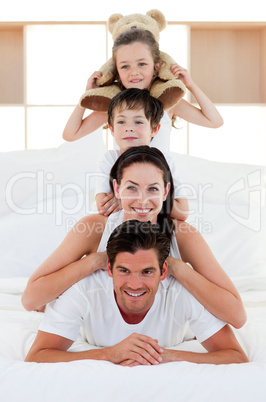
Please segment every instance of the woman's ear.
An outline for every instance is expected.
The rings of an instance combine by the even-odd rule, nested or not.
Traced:
[[[114,194],[117,199],[121,199],[119,192],[119,190],[120,186],[118,184],[116,179],[114,179],[113,182]]]
[[[163,201],[165,201],[169,192],[171,186],[170,182],[168,182],[165,188],[164,193]]]

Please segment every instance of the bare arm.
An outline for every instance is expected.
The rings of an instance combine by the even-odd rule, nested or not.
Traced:
[[[174,75],[178,76],[184,83],[189,91],[193,94],[200,108],[194,106],[182,98],[178,103],[168,110],[170,117],[175,115],[191,123],[202,126],[207,127],[213,128],[217,128],[223,125],[223,120],[220,114],[217,109],[213,103],[204,93],[193,81],[190,76],[187,70],[183,68],[177,64],[174,64],[171,69]]]
[[[105,226],[106,218],[101,215],[92,215],[80,220],[68,234],[60,245],[39,267],[31,276],[22,297],[22,304],[28,310],[38,309],[57,297],[72,285],[78,281],[96,270],[106,266],[106,257],[105,253],[96,253]],[[85,254],[86,257],[82,258]]]
[[[172,275],[191,293],[196,297],[198,301],[214,315],[237,328],[242,327],[246,321],[246,313],[240,296],[237,290],[228,276],[215,258],[209,247],[199,232],[187,223],[175,221],[175,231],[177,242],[183,262],[173,258],[168,258],[168,273]],[[186,263],[189,263],[193,268],[189,267]]]
[[[189,206],[187,198],[178,198],[174,200],[173,206],[171,211],[171,215],[173,219],[176,219],[181,221],[185,221],[187,218],[189,214]]]
[[[147,336],[134,333],[124,340],[112,347],[102,348],[79,352],[73,352],[67,351],[73,343],[73,341],[58,335],[48,333],[39,330],[37,336],[25,360],[27,362],[67,362],[77,360],[89,359],[109,361],[118,364],[120,364],[127,360],[133,360],[140,364],[145,365],[158,364],[163,360],[160,356],[162,350],[157,341]]]
[[[87,135],[93,132],[107,122],[107,112],[93,112],[85,118],[83,120],[84,113],[86,109],[81,107],[80,105],[77,105],[71,115],[64,129],[63,134],[63,139],[67,141],[74,141]],[[87,90],[97,87],[96,83],[96,79],[101,77],[101,73],[99,71],[95,71],[87,81],[86,91]]]
[[[201,364],[221,364],[244,363],[249,362],[244,352],[237,341],[233,332],[229,325],[226,325],[219,331],[211,337],[202,343],[203,347],[210,353],[200,353],[181,351],[166,349],[165,348],[162,354],[163,362],[182,361],[186,361]]]

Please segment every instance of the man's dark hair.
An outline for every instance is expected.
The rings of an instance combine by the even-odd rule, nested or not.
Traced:
[[[107,254],[112,270],[117,254],[124,252],[134,254],[139,250],[147,250],[154,249],[157,254],[160,270],[162,272],[164,262],[168,256],[170,251],[170,240],[165,234],[160,232],[158,225],[147,222],[140,222],[137,220],[130,220],[123,223],[113,230],[112,234],[111,234],[107,244]]]
[[[120,92],[111,99],[108,110],[108,123],[112,128],[114,124],[114,111],[121,111],[125,109],[134,110],[144,110],[144,114],[147,119],[150,123],[151,127],[153,130],[157,128],[164,113],[163,108],[162,102],[158,99],[153,97],[147,89],[130,88],[124,90]]]

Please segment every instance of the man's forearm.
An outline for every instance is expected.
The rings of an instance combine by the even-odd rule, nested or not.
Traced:
[[[245,355],[239,351],[230,349],[220,350],[213,352],[200,353],[192,352],[181,351],[170,349],[165,349],[161,355],[163,360],[162,363],[178,361],[184,361],[191,362],[199,364],[225,364],[240,363],[244,363],[249,362]]]
[[[45,349],[41,350],[36,353],[29,353],[25,360],[27,362],[47,363],[64,362],[68,362],[78,360],[94,359],[95,360],[108,360],[108,354],[105,352],[106,348],[101,348],[97,349],[93,349],[85,351],[79,352],[72,352],[53,349]]]

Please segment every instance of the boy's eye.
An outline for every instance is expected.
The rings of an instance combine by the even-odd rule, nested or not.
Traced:
[[[123,124],[125,122],[122,120],[120,120],[115,123],[119,124]]]
[[[136,121],[135,123],[139,125],[142,125],[144,123],[141,121]]]

